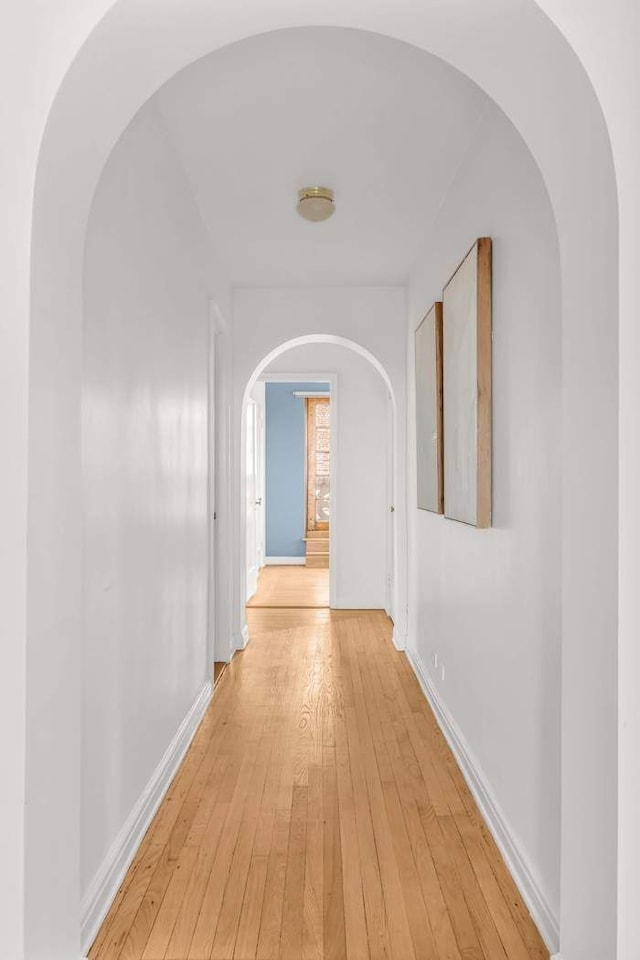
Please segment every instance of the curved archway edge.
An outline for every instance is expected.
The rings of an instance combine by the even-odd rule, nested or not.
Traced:
[[[319,344],[325,344],[339,346],[353,351],[365,359],[375,368],[382,378],[389,391],[395,409],[396,404],[394,388],[386,369],[373,353],[361,344],[348,338],[331,334],[307,334],[284,342],[270,351],[259,363],[254,370],[245,388],[243,399],[243,409],[247,401],[251,388],[271,363],[288,351],[300,346]]]
[[[307,334],[283,342],[274,348],[256,365],[247,382],[242,395],[239,451],[241,460],[238,475],[242,479],[245,474],[243,459],[245,449],[246,423],[246,411],[252,389],[261,376],[274,361],[299,347],[313,345],[325,345],[336,346],[354,352],[368,362],[377,372],[385,385],[391,403],[392,415],[392,436],[388,439],[391,446],[392,472],[392,488],[389,492],[390,502],[396,505],[396,522],[394,526],[392,576],[394,595],[393,608],[396,612],[393,637],[397,649],[404,649],[406,642],[406,616],[408,589],[406,577],[407,566],[406,549],[407,538],[406,523],[406,486],[402,464],[404,459],[400,441],[401,433],[398,429],[398,407],[394,385],[385,367],[373,353],[361,344],[351,339],[333,334]],[[245,617],[245,592],[242,588],[245,579],[246,561],[245,546],[246,505],[244,497],[239,497],[240,513],[238,519],[240,534],[237,541],[241,546],[237,567],[237,577],[240,588],[238,600],[239,626],[234,632],[237,646],[244,646],[247,637]],[[331,568],[335,568],[335,554],[332,553]]]
[[[562,267],[563,427],[563,794],[561,943],[567,959],[587,946],[593,956],[608,956],[615,941],[616,798],[608,786],[594,790],[593,769],[597,766],[602,784],[616,782],[617,730],[615,656],[617,601],[617,438],[617,330],[602,321],[617,316],[617,220],[616,185],[605,121],[589,80],[561,34],[532,0],[507,7],[501,0],[477,4],[464,0],[429,7],[419,0],[342,1],[312,0],[296,12],[286,0],[248,1],[232,5],[201,0],[168,0],[151,8],[141,0],[119,0],[83,42],[51,109],[40,151],[34,197],[30,369],[27,699],[25,922],[33,955],[79,955],[77,825],[81,816],[76,782],[79,763],[79,654],[81,646],[80,469],[79,405],[81,376],[82,272],[84,233],[94,190],[108,154],[137,109],[175,72],[205,53],[247,35],[288,26],[322,24],[371,30],[409,42],[441,57],[484,89],[518,128],[540,168],[555,213]],[[590,823],[602,825],[592,844],[582,842]],[[585,530],[598,545],[598,551],[584,551]],[[58,706],[52,706],[50,690],[57,690]],[[60,748],[53,757],[50,747],[52,737]],[[49,828],[53,816],[60,827],[54,834]],[[594,449],[601,467],[594,470]]]

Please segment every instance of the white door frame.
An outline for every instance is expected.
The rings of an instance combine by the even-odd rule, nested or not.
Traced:
[[[385,609],[388,616],[395,622],[396,613],[395,602],[396,598],[395,589],[396,515],[396,489],[394,473],[396,450],[395,446],[396,440],[395,420],[392,394],[387,389],[386,398],[386,414],[385,435],[387,448],[385,460],[386,480],[386,507],[387,511],[386,520],[386,561],[385,584]]]
[[[216,523],[216,455],[217,433],[216,414],[217,410],[216,397],[217,384],[216,367],[216,340],[220,325],[220,310],[212,300],[210,304],[209,327],[208,375],[207,418],[207,457],[208,479],[207,502],[207,544],[208,566],[207,601],[207,629],[206,652],[207,662],[206,666],[208,678],[213,678],[213,666],[216,655],[216,575],[217,571],[216,558],[217,546]]]
[[[331,500],[329,578],[329,607],[339,609],[338,578],[338,550],[339,528],[334,518],[336,518],[338,462],[338,433],[337,428],[339,412],[339,377],[337,373],[264,373],[257,378],[260,382],[291,383],[328,383],[330,387],[330,480]]]
[[[266,548],[266,412],[265,399],[263,394],[262,403],[257,403],[256,409],[257,413],[256,429],[257,435],[257,460],[258,468],[256,472],[257,488],[257,493],[261,508],[258,518],[257,531],[257,544],[258,574],[265,564]]]
[[[260,571],[264,563],[264,520],[265,516],[264,499],[264,408],[254,397],[250,397],[246,406],[246,414],[253,408],[253,470],[251,478],[246,468],[244,472],[245,498],[245,538],[248,534],[248,511],[252,510],[254,527],[253,551],[245,550],[245,565],[246,569],[245,584],[246,601],[250,600],[257,590]],[[249,438],[248,429],[245,427],[245,464]],[[250,492],[248,488],[250,481],[254,487]],[[248,549],[248,539],[244,540]]]

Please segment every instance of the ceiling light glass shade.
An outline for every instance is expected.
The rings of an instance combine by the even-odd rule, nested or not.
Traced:
[[[325,187],[316,186],[314,187],[307,187],[299,190],[298,195],[297,212],[305,219],[314,222],[319,222],[328,219],[333,213],[335,209],[334,195],[332,190]]]

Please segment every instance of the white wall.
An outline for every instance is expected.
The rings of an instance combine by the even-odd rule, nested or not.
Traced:
[[[233,292],[233,329],[235,385],[236,396],[241,398],[248,380],[258,364],[273,350],[289,340],[312,334],[336,335],[352,340],[371,352],[386,370],[398,394],[398,403],[404,403],[406,359],[404,341],[397,336],[405,327],[405,292],[403,287],[376,287],[235,288]]]
[[[561,631],[560,293],[558,252],[551,209],[538,171],[524,145],[504,116],[490,107],[462,166],[456,172],[429,242],[412,273],[409,292],[409,508],[411,591],[410,645],[435,683],[438,693],[458,725],[495,796],[515,840],[557,923],[560,909],[560,707]],[[476,237],[494,237],[493,340],[493,529],[483,531],[416,509],[416,494],[413,332]],[[446,670],[443,682],[431,659],[435,652]]]
[[[385,605],[387,542],[387,517],[388,505],[386,459],[393,452],[387,448],[387,405],[390,401],[384,381],[368,360],[348,348],[322,344],[292,348],[267,367],[264,375],[293,372],[303,382],[306,375],[333,373],[337,374],[337,438],[337,469],[335,489],[332,493],[331,537],[336,539],[337,559],[336,595],[331,599],[334,607],[352,609],[382,609]]]
[[[84,630],[81,883],[83,895],[206,679],[208,543],[207,539],[209,302],[202,271],[202,229],[180,171],[157,119],[148,109],[134,120],[108,162],[95,199],[87,236],[83,385]]]
[[[613,0],[605,5],[599,0],[584,0],[578,7],[569,0],[538,0],[539,4],[567,36],[588,73],[604,110],[614,153],[619,202],[620,310],[619,346],[620,382],[619,402],[620,420],[619,551],[620,565],[617,670],[619,741],[618,745],[617,888],[618,905],[617,952],[618,960],[633,960],[640,955],[640,926],[637,915],[640,898],[640,817],[640,699],[637,686],[640,675],[640,592],[637,587],[640,568],[640,434],[637,423],[640,404],[640,324],[640,272],[637,267],[640,250],[640,126],[635,120],[640,112],[640,62],[637,53],[640,36],[640,7],[635,0]],[[581,947],[574,936],[563,945],[567,959]],[[566,875],[562,902],[570,901],[572,876]],[[617,658],[610,649],[609,658],[614,664]]]

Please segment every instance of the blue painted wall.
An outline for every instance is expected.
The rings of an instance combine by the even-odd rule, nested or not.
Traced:
[[[266,382],[265,437],[265,487],[266,557],[303,557],[305,553],[304,537],[305,533],[305,400],[293,397],[293,391],[328,391],[331,385],[322,383],[272,383]]]

